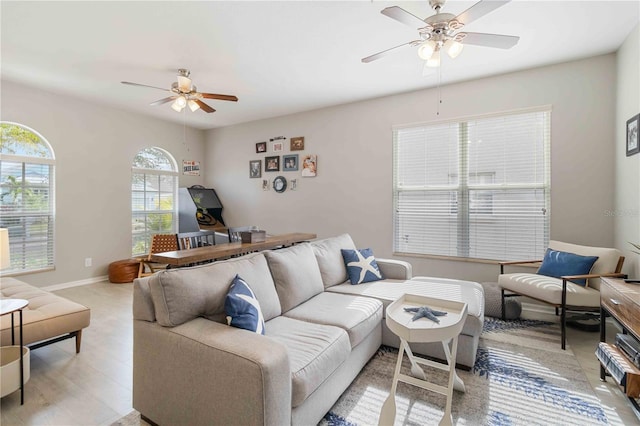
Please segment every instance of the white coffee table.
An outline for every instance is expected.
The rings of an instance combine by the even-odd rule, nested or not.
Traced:
[[[464,384],[455,371],[455,361],[457,349],[458,337],[463,327],[467,314],[468,307],[466,303],[445,300],[410,294],[405,294],[386,308],[386,323],[389,329],[399,337],[401,342],[390,394],[383,405],[380,416],[379,425],[393,425],[396,414],[395,396],[398,380],[446,396],[446,407],[440,425],[452,425],[453,421],[451,413],[451,408],[453,389],[465,392]],[[446,364],[414,356],[409,346],[409,342],[438,342],[442,342],[445,355],[447,360]],[[428,382],[425,374],[419,364],[450,372],[447,387]],[[434,310],[447,312],[447,316],[438,316],[439,324],[427,318],[422,318],[412,321],[414,313],[405,311],[404,308],[420,307],[426,306]],[[414,377],[400,373],[403,356],[405,351],[411,363],[411,373]],[[452,340],[451,351],[447,344]]]

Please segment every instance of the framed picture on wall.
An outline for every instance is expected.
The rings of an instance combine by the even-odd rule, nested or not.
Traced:
[[[302,177],[315,177],[317,174],[317,155],[305,155],[302,161]]]
[[[630,156],[636,154],[640,151],[639,131],[640,125],[640,114],[638,114],[633,117],[627,121],[626,126],[626,156]]]
[[[298,154],[293,154],[289,155],[283,155],[283,171],[297,171],[298,169]]]
[[[267,172],[276,171],[280,171],[280,157],[278,156],[269,156],[265,157],[265,171]]]
[[[267,150],[267,142],[260,142],[256,143],[256,153],[265,153]]]
[[[260,160],[253,160],[249,162],[250,169],[250,173],[249,177],[252,178],[260,178],[261,176],[261,166],[262,161]]]
[[[293,151],[304,150],[304,137],[292,137],[290,140],[290,150]]]

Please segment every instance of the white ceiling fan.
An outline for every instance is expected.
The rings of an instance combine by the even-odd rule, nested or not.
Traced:
[[[187,106],[194,112],[199,109],[209,113],[215,112],[215,109],[203,102],[202,99],[213,99],[238,102],[237,96],[198,92],[196,86],[192,84],[190,77],[190,71],[186,69],[178,69],[177,82],[172,83],[171,88],[169,89],[124,81],[120,82],[123,84],[157,89],[172,92],[172,95],[151,103],[151,106],[159,105],[173,101],[172,107],[175,111],[180,112]]]
[[[457,16],[439,11],[447,0],[429,0],[429,4],[437,13],[423,20],[401,8],[397,6],[388,7],[382,10],[382,14],[409,26],[417,28],[420,38],[388,49],[362,59],[365,64],[383,57],[395,50],[406,46],[417,47],[419,57],[426,61],[426,67],[440,67],[440,52],[444,49],[451,58],[455,58],[462,52],[464,45],[475,45],[495,48],[508,49],[516,45],[520,38],[516,36],[458,31],[465,26],[509,2],[511,0],[481,0]]]

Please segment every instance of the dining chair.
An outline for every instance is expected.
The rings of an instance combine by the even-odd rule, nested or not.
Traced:
[[[191,232],[179,233],[177,234],[179,249],[181,250],[199,247],[212,246],[216,244],[214,231],[199,231],[195,232]]]
[[[229,242],[241,242],[241,233],[244,232],[249,232],[253,230],[257,230],[259,228],[256,226],[244,226],[240,227],[228,227],[228,230]]]
[[[178,243],[177,234],[156,234],[152,236],[149,254],[145,257],[140,258],[140,264],[138,274],[138,278],[149,276],[158,271],[163,270],[168,268],[168,265],[154,262],[151,259],[152,254],[172,251],[176,251],[180,249]],[[144,270],[148,268],[148,271]]]

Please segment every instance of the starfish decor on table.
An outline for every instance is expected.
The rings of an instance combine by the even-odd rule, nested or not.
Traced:
[[[426,306],[422,307],[404,308],[405,311],[415,313],[412,319],[414,321],[420,318],[424,317],[429,319],[437,323],[441,321],[436,317],[443,316],[447,315],[447,312],[434,310]]]

